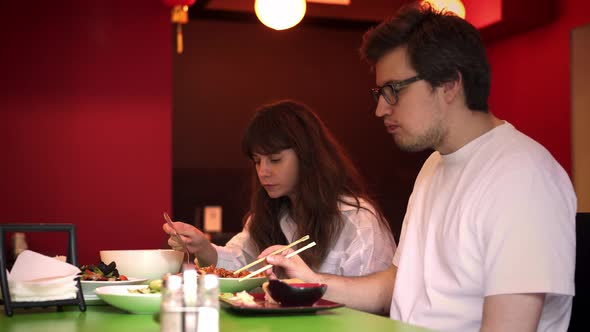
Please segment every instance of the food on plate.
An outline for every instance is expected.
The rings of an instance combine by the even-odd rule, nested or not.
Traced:
[[[231,293],[224,293],[222,296],[228,300],[231,301],[236,304],[241,304],[247,306],[256,306],[257,304],[254,299],[254,297],[247,292],[245,291],[240,291],[242,292],[235,293],[235,295]]]
[[[217,268],[213,265],[201,268],[197,268],[199,275],[210,274],[214,274],[221,278],[241,278],[246,276],[250,274],[250,271],[245,270],[235,274],[233,270],[227,270],[223,268]],[[265,275],[262,273],[260,273],[254,277],[262,277]]]
[[[272,304],[279,304],[279,302],[273,299],[268,290],[269,282],[267,281],[262,284],[262,288],[264,292],[264,296],[265,302]],[[283,279],[279,281],[289,284],[304,283],[302,280],[294,278],[295,279]]]
[[[157,280],[152,280],[147,287],[141,288],[128,288],[128,292],[130,293],[143,294],[151,294],[160,293],[163,283],[164,282],[160,279],[155,279]]]
[[[80,276],[80,280],[85,281],[125,281],[129,279],[124,275],[120,275],[116,267],[116,263],[114,261],[107,265],[102,261],[97,265],[82,265],[80,268],[81,271]]]
[[[62,255],[57,255],[53,258],[55,259],[63,262],[67,262],[67,257]]]
[[[219,297],[222,299],[229,299],[233,297],[234,297],[234,293],[228,292],[223,292],[219,294]]]
[[[163,280],[161,279],[155,279],[157,280],[152,280],[149,284],[149,288],[152,290],[156,292],[160,292],[163,285]]]

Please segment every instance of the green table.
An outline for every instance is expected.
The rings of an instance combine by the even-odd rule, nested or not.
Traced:
[[[399,322],[385,317],[370,314],[346,308],[341,308],[306,314],[278,315],[263,315],[251,316],[233,313],[227,309],[220,308],[220,332],[268,332],[272,331],[291,332],[319,331],[326,332],[353,332],[376,331],[401,332],[427,332],[428,330]],[[16,309],[12,317],[5,316],[0,305],[0,332],[72,332],[76,331],[85,332],[116,332],[123,331],[160,332],[160,327],[153,315],[133,315],[109,306],[88,306],[86,312],[80,312],[77,307],[65,307],[63,311],[59,312],[54,308]]]

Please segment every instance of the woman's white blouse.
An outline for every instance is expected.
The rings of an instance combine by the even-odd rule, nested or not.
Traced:
[[[396,245],[390,230],[382,226],[373,212],[373,207],[361,200],[361,209],[341,203],[340,208],[344,222],[344,226],[335,244],[329,251],[318,272],[346,276],[360,276],[384,270],[391,266]],[[235,236],[224,246],[214,246],[218,254],[217,267],[233,270],[237,269],[255,260],[260,253],[251,238],[248,229],[249,219],[243,230]],[[285,214],[280,220],[280,226],[286,238],[290,243],[303,235],[295,234],[296,225],[289,215]]]

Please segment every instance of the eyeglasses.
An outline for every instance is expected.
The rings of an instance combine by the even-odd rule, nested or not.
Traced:
[[[371,88],[371,92],[377,103],[380,96],[383,96],[386,102],[391,105],[396,105],[399,98],[398,94],[400,90],[417,81],[422,80],[422,78],[418,75],[401,81],[389,82],[380,87]]]

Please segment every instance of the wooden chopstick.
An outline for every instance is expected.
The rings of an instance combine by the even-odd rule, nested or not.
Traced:
[[[239,279],[238,282],[248,279],[272,267],[274,265],[269,264],[253,272],[246,276]],[[288,258],[292,257],[297,254],[316,245],[316,242],[312,242],[307,245],[291,253],[286,255],[285,257]]]
[[[187,246],[182,239],[180,235],[177,231],[175,227],[173,222],[167,212],[163,212],[163,214],[164,218],[169,226],[172,230],[172,234],[176,240],[178,242],[181,244],[183,249],[187,256],[187,263],[185,264],[191,265],[190,260],[190,253]]]
[[[173,235],[179,243],[183,245],[184,248],[184,242],[183,242],[174,225],[173,222],[167,212],[164,212],[163,215],[165,220],[172,230]]]
[[[284,250],[288,249],[297,244],[301,242],[305,241],[309,239],[309,235],[306,235],[301,238],[295,241],[280,249],[274,251],[268,255],[267,256],[272,255],[274,255],[283,252]],[[263,257],[252,262],[233,272],[236,274],[240,272],[265,260],[266,256],[263,256],[265,257]]]

